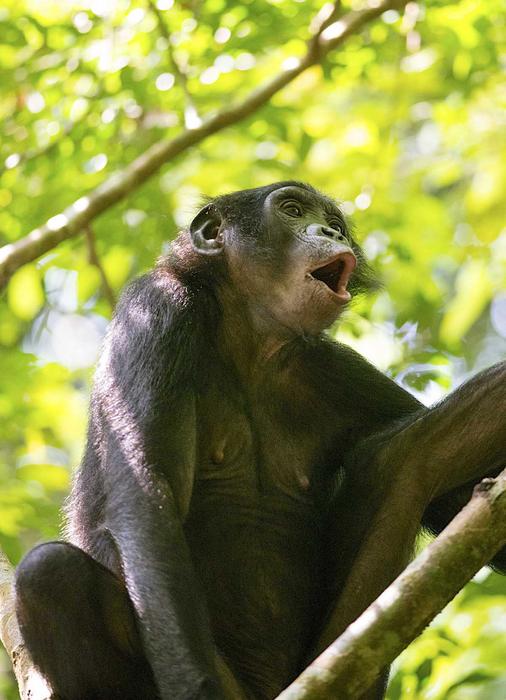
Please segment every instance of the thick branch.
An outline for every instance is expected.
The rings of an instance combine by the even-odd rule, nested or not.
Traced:
[[[360,697],[371,685],[385,667],[418,635],[433,618],[456,594],[460,589],[506,542],[506,469],[495,479],[486,479],[477,486],[470,502],[454,519],[435,541],[425,549],[356,621],[311,664],[289,687],[278,696],[278,700],[319,700],[336,696],[341,700]]]
[[[51,692],[45,681],[35,668],[22,639],[21,633],[18,626],[15,611],[13,583],[13,568],[0,549],[0,639],[11,659],[22,700],[51,700]]]
[[[308,45],[308,50],[296,67],[286,69],[262,87],[254,91],[243,101],[205,119],[201,125],[193,129],[187,129],[171,140],[162,140],[156,143],[123,170],[113,175],[88,195],[79,199],[61,213],[53,217],[23,238],[0,249],[0,287],[4,287],[11,275],[21,266],[34,260],[56,246],[62,241],[76,236],[95,218],[133,191],[160,169],[163,165],[209,136],[243,120],[251,115],[270,100],[273,96],[311,66],[323,59],[329,52],[342,44],[348,36],[357,33],[360,29],[389,8],[404,6],[408,0],[385,0],[365,9],[349,13],[323,30],[318,36],[318,42],[311,41]]]

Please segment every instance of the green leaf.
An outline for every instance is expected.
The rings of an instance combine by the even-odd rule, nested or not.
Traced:
[[[7,295],[9,307],[17,317],[23,320],[31,320],[43,306],[44,299],[41,276],[39,272],[34,265],[28,265],[21,268],[14,274],[9,282],[7,290]]]

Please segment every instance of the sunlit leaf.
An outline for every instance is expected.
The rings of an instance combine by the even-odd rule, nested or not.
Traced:
[[[67,469],[63,467],[50,464],[27,464],[22,467],[19,467],[17,471],[20,478],[27,481],[37,481],[47,489],[51,491],[66,491],[69,486],[69,473]]]
[[[448,305],[440,326],[440,333],[442,340],[451,346],[455,345],[476,321],[491,298],[493,290],[486,265],[478,260],[467,262],[457,276],[455,291],[455,295]]]
[[[41,308],[44,302],[44,297],[43,293],[40,273],[32,264],[21,268],[14,274],[9,283],[7,291],[9,307],[18,318],[25,320],[31,320]]]

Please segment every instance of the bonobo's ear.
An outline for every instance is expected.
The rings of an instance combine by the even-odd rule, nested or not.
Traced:
[[[208,255],[215,255],[222,252],[224,245],[224,240],[223,233],[221,229],[222,219],[220,215],[212,203],[202,208],[195,217],[190,225],[190,234],[194,248],[199,252]]]

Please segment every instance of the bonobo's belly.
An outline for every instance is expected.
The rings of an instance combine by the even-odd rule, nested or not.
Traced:
[[[293,401],[270,391],[259,392],[251,399],[230,388],[230,378],[223,377],[220,385],[208,390],[199,407],[199,437],[196,478],[185,528],[196,569],[206,592],[214,636],[219,649],[240,680],[252,689],[251,696],[257,700],[275,697],[305,666],[306,657],[324,614],[326,599],[325,553],[323,543],[324,501],[330,491],[322,482],[322,475],[329,473],[327,456],[335,453],[336,420],[322,420],[322,414],[314,415],[317,398],[311,403],[312,411],[304,410]],[[287,409],[299,409],[299,421],[287,418]],[[229,386],[227,397],[223,396],[223,386]],[[329,426],[328,435],[319,425]]]
[[[216,480],[197,482],[189,515],[185,528],[197,571],[206,592],[214,635],[219,649],[240,679],[253,689],[253,698],[274,698],[303,666],[303,661],[322,615],[323,557],[319,524],[314,509],[305,504],[292,502],[281,494],[261,494],[248,489],[242,495],[236,479],[229,482]]]

